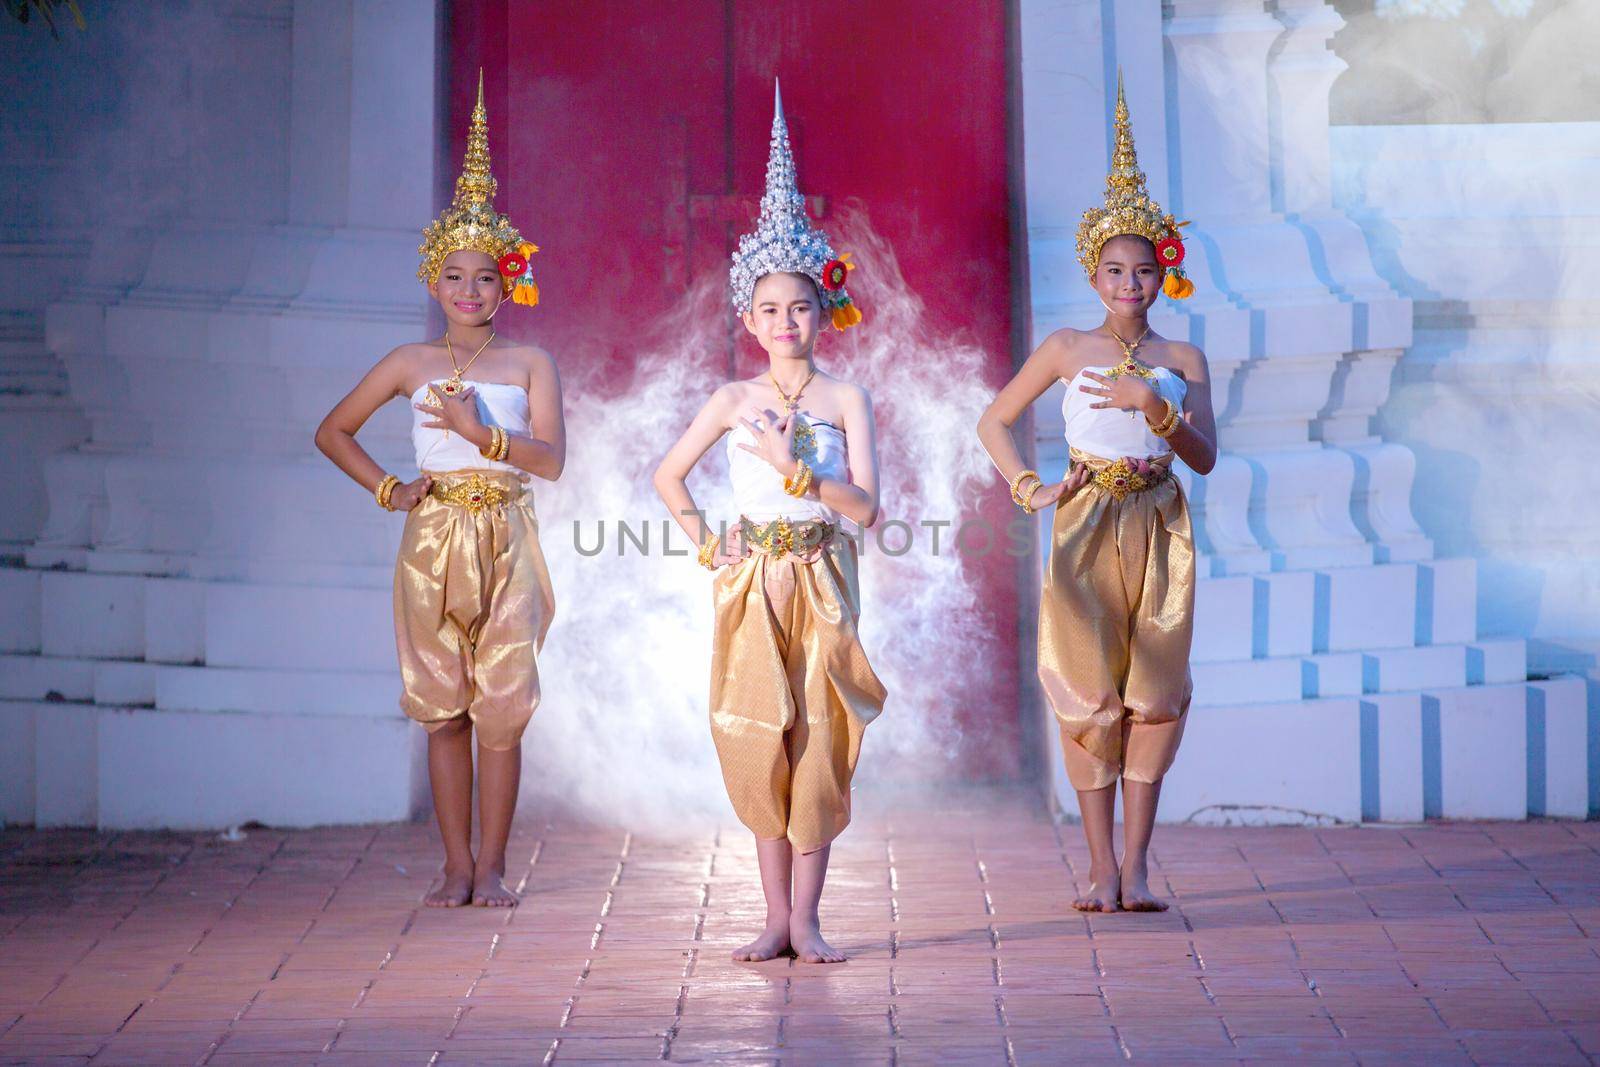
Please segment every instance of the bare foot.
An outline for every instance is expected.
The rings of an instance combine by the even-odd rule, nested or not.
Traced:
[[[735,950],[732,954],[732,960],[743,962],[758,962],[770,960],[780,956],[792,954],[788,926],[769,927],[755,940]]]
[[[1124,910],[1135,912],[1161,912],[1167,910],[1169,906],[1166,902],[1156,899],[1148,887],[1147,872],[1142,865],[1127,864],[1121,874],[1121,886],[1120,897],[1121,905]]]
[[[467,904],[473,897],[473,878],[471,872],[452,872],[447,866],[442,884],[425,896],[424,902],[427,907],[459,907]]]
[[[503,871],[484,870],[476,873],[473,880],[472,903],[479,907],[503,908],[516,907],[520,902],[518,895],[506,885],[503,879]]]
[[[1108,874],[1096,871],[1091,867],[1088,890],[1074,901],[1073,908],[1083,911],[1110,913],[1119,910],[1120,882],[1119,875],[1113,871]]]
[[[846,962],[846,955],[830,946],[822,937],[819,924],[815,920],[805,921],[794,917],[791,921],[789,936],[790,943],[799,962],[814,964]]]

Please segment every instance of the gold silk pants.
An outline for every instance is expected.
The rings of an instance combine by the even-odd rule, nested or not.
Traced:
[[[881,712],[887,692],[869,664],[856,632],[859,615],[858,562],[854,543],[841,535],[812,551],[813,561],[755,551],[741,563],[720,568],[714,579],[714,629],[709,723],[730,800],[738,817],[759,839],[787,839],[803,854],[828,845],[850,823],[850,789],[864,728]]]
[[[1056,505],[1049,558],[1039,617],[1038,676],[1059,724],[1066,771],[1075,791],[1093,790],[1113,784],[1120,777],[1153,784],[1169,770],[1181,739],[1193,688],[1189,669],[1195,590],[1195,561],[1190,519],[1181,486],[1166,467],[1171,455],[1158,462],[1153,486],[1119,493],[1093,482]],[[1103,472],[1112,462],[1073,450],[1073,460]]]
[[[515,749],[541,697],[536,658],[555,611],[552,585],[538,539],[538,526],[531,495],[512,472],[486,471],[436,472],[433,492],[407,515],[395,572],[394,609],[398,657],[403,681],[402,710],[431,732],[464,714],[469,717],[483,749]]]

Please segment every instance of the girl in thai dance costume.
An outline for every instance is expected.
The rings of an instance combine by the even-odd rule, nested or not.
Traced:
[[[1025,513],[1054,506],[1051,545],[1039,616],[1038,673],[1058,722],[1066,769],[1078,798],[1091,858],[1088,889],[1074,903],[1080,910],[1164,910],[1148,887],[1147,856],[1162,781],[1178,748],[1191,695],[1189,666],[1195,587],[1194,547],[1184,493],[1169,467],[1176,457],[1202,476],[1214,467],[1218,447],[1206,359],[1198,347],[1153,333],[1146,316],[1163,291],[1179,300],[1194,290],[1181,268],[1185,252],[1178,224],[1150,199],[1138,164],[1119,75],[1114,156],[1103,207],[1086,211],[1077,236],[1078,257],[1107,315],[1092,331],[1062,329],[1048,336],[986,410],[977,428],[981,441]],[[1064,482],[1047,486],[1023,462],[1009,431],[1029,406],[1057,381],[1067,382],[1064,415],[1071,460]],[[1112,840],[1117,780],[1124,798],[1124,854],[1119,864]]]
[[[536,250],[492,204],[497,184],[491,173],[481,73],[463,170],[450,207],[424,231],[419,276],[444,313],[447,330],[439,340],[402,345],[381,359],[323,421],[315,436],[319,448],[388,510],[407,513],[394,582],[394,616],[405,713],[428,729],[428,763],[434,804],[445,850],[444,881],[425,897],[428,906],[514,906],[518,897],[504,882],[507,842],[519,790],[522,734],[541,698],[536,660],[554,611],[552,587],[539,541],[529,475],[555,481],[565,465],[565,438],[559,377],[553,359],[542,350],[497,337],[492,322],[505,300],[531,306],[539,299],[527,259]],[[418,477],[408,482],[384,471],[354,438],[374,411],[397,396],[411,400]],[[476,857],[471,846],[474,732],[477,736],[480,839]]]
[[[872,401],[865,390],[818,370],[813,357],[817,337],[828,323],[842,330],[862,319],[843,286],[851,266],[808,221],[797,185],[781,102],[776,107],[761,215],[756,231],[742,238],[730,272],[732,304],[771,361],[767,374],[719,386],[660,464],[654,484],[676,520],[699,547],[699,562],[715,572],[710,726],[730,800],[740,820],[754,833],[767,912],[762,936],[733,952],[736,960],[757,961],[792,954],[805,963],[837,962],[845,957],[821,936],[818,905],[827,870],[830,844],[850,820],[850,786],[864,729],[881,711],[886,693],[864,654],[858,635],[859,599],[856,540],[843,528],[847,521],[870,527],[879,513]],[[691,469],[727,433],[730,476],[740,520],[720,538],[703,520],[685,483]]]

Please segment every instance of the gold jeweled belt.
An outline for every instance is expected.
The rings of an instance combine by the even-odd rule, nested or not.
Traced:
[[[742,516],[740,522],[741,535],[746,544],[767,554],[777,560],[788,554],[804,555],[831,539],[837,531],[837,525],[821,520],[803,520],[793,521],[780,517],[765,523],[759,523]]]
[[[504,485],[481,474],[474,473],[464,478],[453,480],[434,480],[429,494],[446,504],[465,508],[474,515],[487,508],[501,507],[511,499],[512,494]]]
[[[1171,459],[1170,454],[1151,461],[1130,461],[1129,457],[1107,460],[1071,448],[1071,460],[1090,466],[1092,473],[1091,482],[1120,501],[1132,493],[1143,492],[1154,488],[1172,475],[1169,466]]]

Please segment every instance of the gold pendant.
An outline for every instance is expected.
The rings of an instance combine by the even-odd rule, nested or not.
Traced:
[[[1122,362],[1110,370],[1106,376],[1110,379],[1115,379],[1124,375],[1133,375],[1147,379],[1154,379],[1155,375],[1152,370],[1139,363],[1132,355],[1128,354]]]
[[[458,377],[452,377],[444,382],[440,389],[443,395],[452,397],[461,393],[465,387],[463,381]]]
[[[805,420],[801,420],[796,423],[792,440],[792,454],[794,458],[800,459],[811,465],[815,463],[817,452],[816,438],[813,428]]]

